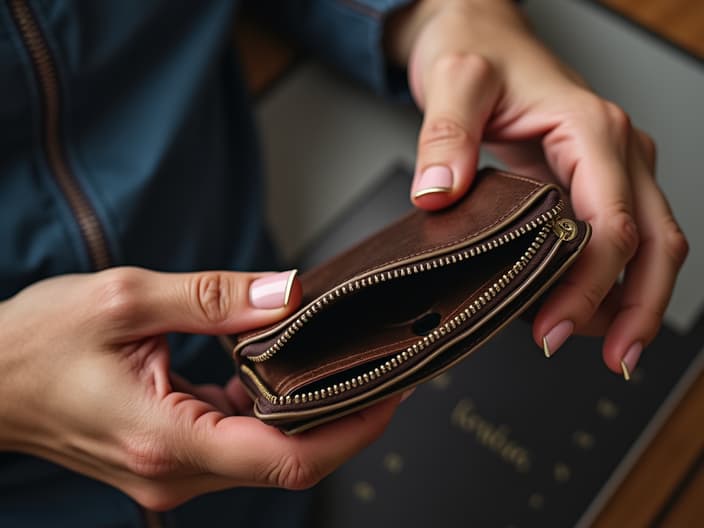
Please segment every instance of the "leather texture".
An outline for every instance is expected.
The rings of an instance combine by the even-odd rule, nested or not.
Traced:
[[[287,319],[269,327],[238,336],[233,352],[242,380],[255,401],[255,416],[292,434],[355,411],[434,376],[459,362],[531,305],[566,270],[586,244],[590,234],[590,225],[576,220],[565,196],[557,186],[488,168],[479,172],[470,193],[454,206],[439,212],[416,211],[324,264],[300,276],[304,295],[301,308]]]

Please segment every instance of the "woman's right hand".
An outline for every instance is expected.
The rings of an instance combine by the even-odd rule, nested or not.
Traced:
[[[23,452],[41,457],[117,487],[148,508],[162,511],[205,492],[238,486],[274,486],[293,489],[311,486],[377,437],[384,430],[400,398],[392,398],[366,410],[291,438],[249,416],[252,404],[236,377],[224,388],[213,385],[196,386],[170,372],[166,333],[174,331],[217,335],[237,333],[275,322],[289,314],[301,300],[300,286],[294,281],[290,296],[285,293],[289,275],[222,272],[182,274],[157,273],[135,268],[117,268],[94,274],[65,276],[40,281],[0,305],[0,449]]]
[[[678,275],[688,251],[688,244],[655,177],[655,145],[645,133],[634,127],[625,111],[591,91],[581,78],[543,46],[531,30],[514,0],[421,0],[396,13],[387,24],[386,46],[397,63],[408,66],[409,82],[416,103],[424,110],[412,193],[415,206],[432,211],[450,206],[469,190],[475,176],[481,142],[513,172],[559,184],[566,190],[577,218],[591,223],[593,235],[580,256],[544,301],[533,322],[533,340],[549,357],[573,334],[604,335],[602,354],[608,368],[629,378],[643,350],[657,335]]]

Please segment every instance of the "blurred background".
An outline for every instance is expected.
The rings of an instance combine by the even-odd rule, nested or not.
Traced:
[[[704,265],[704,210],[700,204],[704,189],[704,6],[700,0],[525,0],[522,4],[537,33],[600,94],[624,107],[637,126],[649,132],[658,144],[658,178],[691,244],[690,256],[681,275],[662,330],[628,384],[602,366],[599,341],[575,337],[548,363],[532,341],[527,324],[519,321],[456,368],[419,388],[403,405],[383,438],[316,487],[316,523],[320,526],[496,526],[500,527],[559,526],[702,526],[704,515],[704,294],[700,275]],[[261,28],[247,18],[236,33],[256,107],[269,182],[268,211],[273,234],[288,264],[307,269],[409,211],[408,193],[420,116],[412,107],[387,102],[354,85]],[[480,164],[498,164],[484,155]]]

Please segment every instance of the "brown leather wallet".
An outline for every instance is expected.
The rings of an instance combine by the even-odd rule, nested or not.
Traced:
[[[243,383],[254,400],[254,413],[260,419],[292,434],[361,409],[400,391],[404,391],[444,371],[475,350],[525,310],[568,268],[589,240],[591,226],[575,219],[567,199],[557,186],[491,169],[481,170],[469,194],[454,206],[439,212],[415,211],[326,263],[300,276],[303,292],[302,308],[286,319],[271,326],[238,337],[233,352]]]

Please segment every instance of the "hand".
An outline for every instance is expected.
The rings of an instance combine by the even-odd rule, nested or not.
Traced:
[[[18,451],[42,457],[119,488],[146,507],[157,510],[168,509],[196,495],[210,491],[237,486],[274,486],[297,489],[312,485],[382,433],[399,398],[394,398],[361,412],[291,438],[249,416],[252,404],[236,378],[224,389],[215,385],[195,386],[170,372],[166,331],[218,334],[236,333],[271,323],[286,316],[301,300],[300,284],[286,281],[291,275],[213,272],[188,274],[156,273],[134,268],[118,268],[91,275],[64,276],[36,283],[0,305],[0,372],[0,449]],[[287,282],[291,298],[285,303]]]
[[[635,128],[621,108],[593,94],[581,79],[546,50],[532,34],[512,0],[424,0],[395,15],[388,23],[386,45],[393,59],[408,64],[410,86],[416,102],[425,113],[418,144],[417,166],[411,196],[418,207],[430,210],[446,207],[468,191],[475,174],[481,141],[513,171],[545,179],[555,178],[568,191],[577,216],[593,225],[593,236],[585,251],[536,316],[533,326],[534,341],[542,347],[544,337],[552,353],[574,332],[605,335],[603,354],[605,362],[614,372],[632,372],[643,348],[655,337],[688,246],[654,177],[655,147],[649,136]]]

